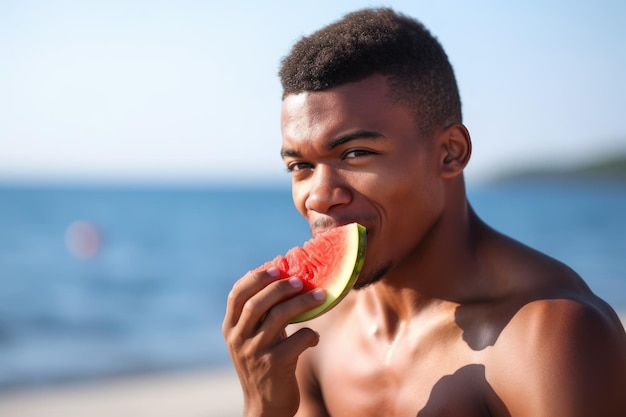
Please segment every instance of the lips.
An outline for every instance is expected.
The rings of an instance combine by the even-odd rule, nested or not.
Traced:
[[[312,222],[310,229],[311,231],[311,235],[315,236],[326,231],[335,227],[341,226],[352,223],[358,223],[363,226],[367,229],[367,226],[361,221],[357,219],[353,218],[342,218],[320,217]]]

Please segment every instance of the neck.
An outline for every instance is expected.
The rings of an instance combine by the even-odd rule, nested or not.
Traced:
[[[379,307],[378,313],[385,315],[388,323],[407,320],[433,308],[444,305],[455,306],[483,297],[490,291],[489,286],[478,256],[481,239],[487,228],[474,212],[467,201],[449,205],[457,212],[444,213],[426,237],[414,251],[397,265],[378,283],[367,289]]]

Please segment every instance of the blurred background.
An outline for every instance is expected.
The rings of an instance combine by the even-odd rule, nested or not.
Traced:
[[[464,107],[464,120],[472,135],[475,150],[466,173],[471,201],[481,216],[494,227],[571,265],[619,312],[626,312],[626,127],[624,120],[626,57],[626,4],[622,1],[412,1],[391,0],[384,3],[361,1],[274,2],[7,0],[0,1],[0,391],[139,372],[225,367],[229,362],[220,331],[226,293],[243,273],[308,238],[308,227],[292,207],[288,177],[280,160],[279,112],[281,91],[276,74],[280,60],[296,40],[348,12],[366,6],[391,6],[422,21],[441,41],[455,67]]]

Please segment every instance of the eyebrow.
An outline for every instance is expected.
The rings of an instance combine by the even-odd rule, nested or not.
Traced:
[[[371,131],[363,130],[346,134],[336,138],[330,142],[326,145],[326,149],[331,150],[339,146],[354,140],[365,139],[377,141],[383,138],[383,135],[375,131]],[[282,158],[289,157],[299,157],[302,155],[296,151],[282,148],[280,153]]]

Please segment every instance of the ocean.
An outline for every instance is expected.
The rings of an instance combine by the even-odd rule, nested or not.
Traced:
[[[220,330],[227,294],[236,279],[253,268],[309,238],[307,225],[293,207],[289,188],[208,187],[204,188],[138,188],[2,186],[0,190],[0,388],[102,377],[117,374],[203,367],[220,367],[230,363]],[[482,218],[497,229],[570,265],[585,278],[592,289],[619,311],[626,312],[626,182],[563,181],[518,181],[469,187],[470,202]]]

